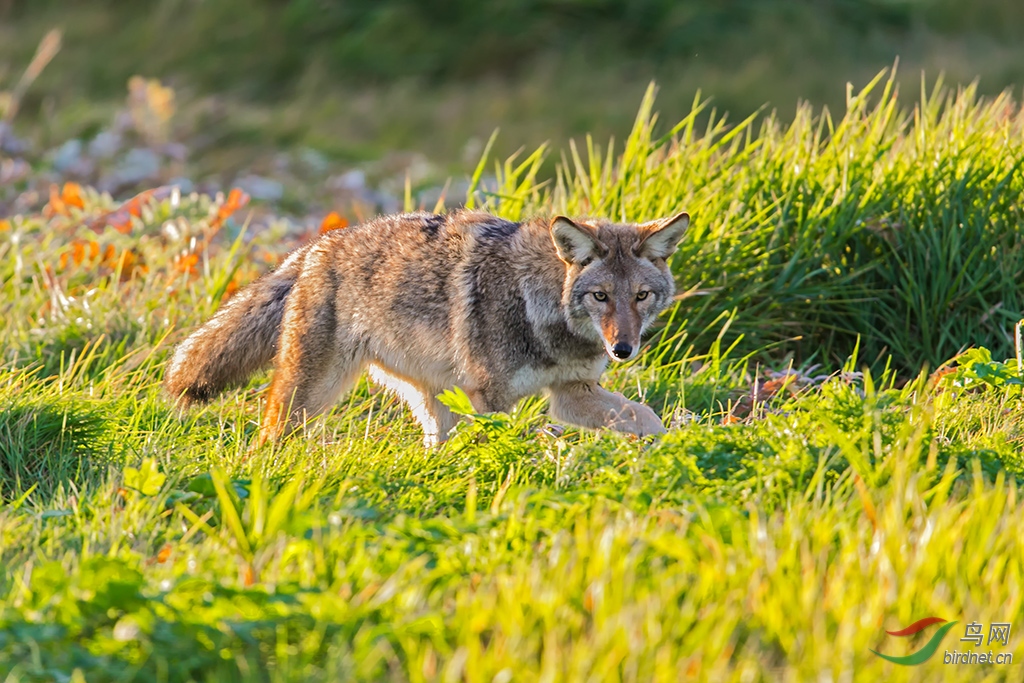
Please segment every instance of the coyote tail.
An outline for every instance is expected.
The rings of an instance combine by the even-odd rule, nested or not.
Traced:
[[[165,388],[183,406],[206,402],[225,390],[242,384],[254,373],[269,365],[275,355],[286,301],[301,269],[301,259],[289,259],[276,271],[267,274],[241,290],[219,309],[213,317],[177,346],[165,375]]]

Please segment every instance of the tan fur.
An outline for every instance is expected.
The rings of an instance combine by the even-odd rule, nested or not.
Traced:
[[[600,388],[599,381],[608,361],[635,358],[643,331],[673,298],[674,283],[665,261],[675,249],[690,219],[684,214],[640,225],[564,218],[512,223],[481,212],[460,211],[442,215],[419,213],[386,216],[349,229],[333,231],[292,253],[279,269],[246,287],[177,348],[166,373],[166,388],[183,404],[205,401],[273,362],[275,369],[260,434],[261,443],[291,431],[332,406],[363,372],[401,396],[422,426],[427,445],[443,441],[457,419],[435,396],[456,385],[464,389],[479,412],[510,410],[522,397],[548,391],[554,418],[588,428],[604,427],[641,436],[665,431],[659,418],[649,407]]]

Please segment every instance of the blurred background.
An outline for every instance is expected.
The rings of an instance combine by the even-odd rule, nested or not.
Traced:
[[[689,111],[697,92],[736,121],[764,107],[787,119],[801,99],[842,112],[848,80],[858,87],[896,60],[905,105],[917,98],[923,71],[930,85],[942,73],[947,83],[978,81],[984,95],[1024,82],[1024,2],[1009,0],[433,0],[0,0],[0,113],[6,123],[0,134],[0,187],[28,182],[29,172],[46,182],[78,178],[118,195],[172,179],[211,190],[236,185],[287,212],[330,208],[346,198],[374,210],[391,210],[404,193],[407,178],[418,202],[432,204],[451,175],[450,195],[455,197],[495,128],[502,129],[493,148],[498,158],[549,140],[556,150],[589,131],[600,141],[627,133],[647,83],[657,80],[662,121],[677,121]],[[17,193],[0,191],[0,218],[31,202],[23,184]]]

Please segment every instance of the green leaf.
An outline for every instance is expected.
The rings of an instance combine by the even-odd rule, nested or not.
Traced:
[[[475,194],[486,165],[492,147],[499,132],[496,128],[491,135],[482,153],[477,166],[472,176],[470,184],[467,190],[467,198],[465,203],[466,209],[471,209],[476,208],[475,204],[476,198]]]
[[[477,414],[467,394],[459,387],[454,387],[453,389],[447,390],[437,396],[438,400],[456,414],[469,416],[473,416]]]
[[[124,486],[148,496],[153,496],[160,492],[167,476],[160,472],[155,458],[146,458],[138,469],[131,467],[126,467],[124,471]]]
[[[240,517],[236,503],[237,497],[232,494],[227,485],[227,476],[218,469],[211,471],[212,482],[216,490],[222,518],[236,541],[242,553],[247,557],[251,554],[251,548]]]
[[[297,477],[275,496],[270,504],[269,511],[266,518],[265,537],[270,538],[285,528],[286,522],[291,514],[296,511],[296,497],[302,480]]]
[[[213,483],[212,478],[207,472],[192,479],[189,483],[187,489],[191,492],[197,493],[205,497],[211,497],[216,495],[216,489]]]

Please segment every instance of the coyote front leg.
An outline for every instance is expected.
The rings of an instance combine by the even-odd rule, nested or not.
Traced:
[[[373,381],[382,385],[394,392],[406,403],[424,431],[424,447],[431,448],[447,440],[448,434],[457,422],[457,417],[435,397],[441,391],[432,391],[425,389],[412,381],[371,362],[368,367],[369,375]]]
[[[658,415],[650,408],[644,404],[629,400],[620,394],[607,391],[594,382],[573,382],[551,387],[550,403],[552,416],[568,423],[588,428],[608,427],[613,430],[642,436],[665,433],[665,429]]]

